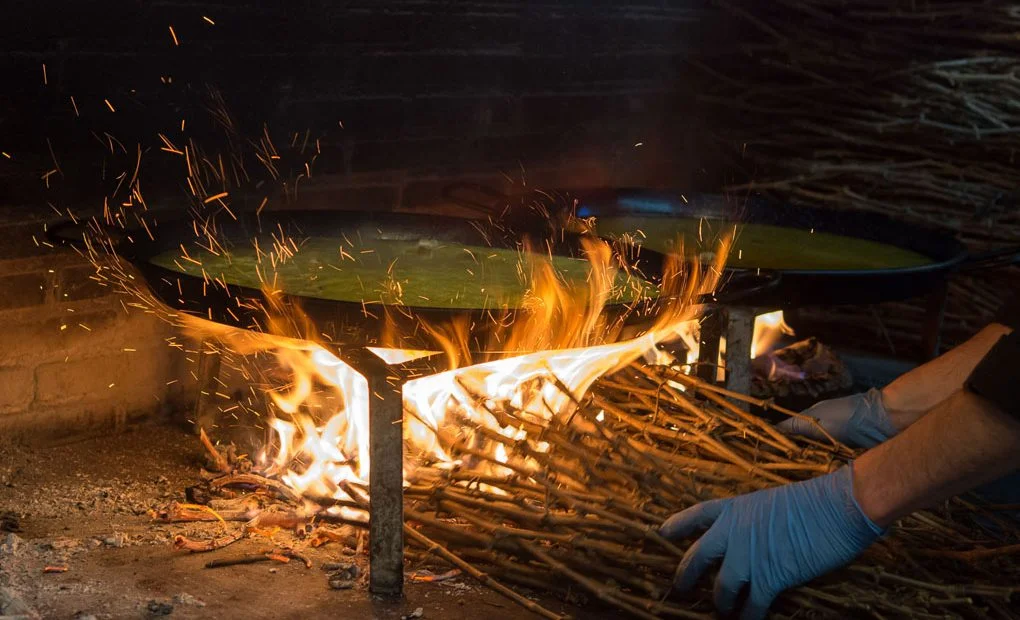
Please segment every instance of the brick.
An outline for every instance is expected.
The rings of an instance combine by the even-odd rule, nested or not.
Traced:
[[[109,285],[97,279],[95,266],[87,265],[81,265],[62,269],[59,273],[56,291],[56,299],[58,303],[97,298],[114,293]]]
[[[494,49],[517,50],[521,43],[521,21],[519,16],[511,13],[486,14],[482,13],[462,14],[438,13],[424,16],[418,21],[414,41],[414,49]]]
[[[482,138],[474,143],[471,156],[476,161],[497,164],[514,164],[522,161],[526,166],[550,159],[558,151],[556,138],[544,132],[507,136],[499,136]]]
[[[21,322],[8,322],[0,339],[0,365],[8,365],[27,360],[45,361],[67,357],[75,358],[103,351],[118,351],[122,348],[142,348],[160,341],[171,333],[170,327],[155,317],[136,311],[125,314],[119,304],[113,306],[111,300],[95,304],[103,309],[79,310],[75,312],[62,312],[49,318],[27,317]]]
[[[690,49],[693,36],[697,34],[699,25],[689,14],[643,15],[639,14],[611,15],[589,15],[587,10],[582,14],[561,14],[554,18],[544,14],[537,14],[525,20],[522,25],[523,37],[529,41],[543,41],[542,49],[546,52],[567,52],[612,50],[622,52],[652,49],[682,51]]]
[[[396,207],[400,189],[396,186],[354,187],[343,185],[325,185],[317,187],[305,187],[299,191],[295,208],[314,210],[391,210]]]
[[[150,401],[164,393],[172,365],[171,356],[181,354],[167,347],[140,349],[135,352],[122,352],[104,356],[56,362],[41,365],[36,370],[37,402],[44,405],[107,400],[112,398],[125,403]]]
[[[92,436],[106,436],[124,431],[125,425],[158,415],[167,415],[174,405],[151,397],[143,402],[125,404],[112,398],[104,401],[44,406],[35,406],[20,413],[0,416],[0,435],[18,440],[37,441],[49,443],[67,439],[80,439]]]
[[[402,169],[420,169],[461,163],[469,151],[464,140],[454,139],[423,139],[421,140],[410,140],[358,143],[355,148],[352,168],[354,172],[363,172]]]
[[[5,259],[41,256],[52,253],[52,249],[42,244],[45,239],[45,233],[43,223],[39,222],[17,223],[1,223],[9,217],[16,217],[11,208],[12,213],[5,216],[0,222],[0,258]],[[31,216],[32,209],[18,209],[26,213],[20,217],[25,220],[25,215]]]
[[[368,97],[357,99],[330,100],[320,101],[293,101],[286,106],[284,114],[289,118],[296,120],[309,127],[329,128],[335,135],[345,138],[352,137],[360,139],[381,140],[397,138],[403,133],[407,107],[407,100],[399,97]],[[343,128],[338,128],[342,121]]]
[[[489,97],[445,96],[447,97],[418,97],[413,100],[409,110],[408,129],[409,135],[427,136],[460,136],[485,135],[495,130],[505,131],[512,127],[516,121],[516,100],[511,96]]]
[[[34,397],[35,389],[35,383],[32,368],[0,368],[0,414],[16,413],[25,410],[31,403]]]
[[[399,93],[403,94],[472,93],[505,92],[515,85],[515,77],[520,73],[520,59],[514,55],[494,54],[438,53],[420,53],[367,55],[352,59],[354,69],[351,79],[351,87],[355,92],[367,94]]]
[[[48,274],[42,273],[30,273],[0,276],[0,310],[28,307],[43,304],[46,298],[46,291],[49,281]]]
[[[519,88],[538,90],[563,91],[583,88],[592,90],[617,89],[626,86],[659,87],[674,80],[684,59],[683,54],[650,52],[618,54],[586,54],[573,52],[561,55],[540,54],[521,58],[521,64],[527,69],[515,84]]]

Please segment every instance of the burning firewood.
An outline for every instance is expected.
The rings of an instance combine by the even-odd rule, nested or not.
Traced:
[[[504,582],[566,595],[565,582],[635,617],[709,618],[711,594],[704,589],[681,600],[667,599],[675,569],[687,546],[670,543],[657,534],[658,525],[671,513],[704,500],[804,479],[833,470],[855,454],[833,439],[824,442],[784,435],[731,402],[733,398],[787,415],[797,415],[766,400],[734,394],[668,367],[634,364],[595,383],[585,396],[567,395],[575,404],[568,415],[538,417],[511,404],[477,398],[504,428],[527,430],[507,435],[465,415],[457,419],[461,430],[442,447],[460,466],[422,466],[410,475],[404,495],[409,558],[452,565],[545,618],[561,617],[507,587]],[[811,616],[836,618],[861,614],[888,618],[969,617],[976,608],[988,617],[1018,618],[1009,601],[1020,594],[1020,574],[1011,563],[997,563],[993,572],[976,561],[1014,554],[1020,531],[1004,528],[998,539],[982,531],[976,518],[991,514],[959,498],[938,509],[911,515],[852,566],[782,595],[774,606],[775,618],[810,612]],[[268,523],[288,514],[295,522],[348,524],[334,534],[323,524],[301,545],[331,540],[351,545],[353,528],[365,525],[367,488],[355,479],[345,480],[333,498],[298,496],[276,478],[253,474],[228,474],[207,483],[211,495],[227,488],[269,491],[272,501],[263,513]],[[237,540],[259,525],[257,516],[230,535],[205,542],[177,538],[179,547],[192,551],[211,551]]]

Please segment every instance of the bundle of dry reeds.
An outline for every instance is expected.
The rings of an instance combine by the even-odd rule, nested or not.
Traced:
[[[718,1],[713,3],[732,18],[732,53],[692,61],[703,78],[698,95],[711,111],[714,136],[746,172],[746,180],[731,185],[730,191],[757,190],[797,204],[879,212],[956,233],[975,252],[1020,242],[1020,106],[1020,4],[1001,0],[900,2],[865,0],[788,0],[764,3],[751,0]],[[950,293],[946,335],[949,344],[963,340],[993,315],[1007,286],[984,270],[955,277]],[[886,331],[904,344],[917,340],[917,330],[894,324],[905,314],[901,306],[880,307],[877,316]],[[838,321],[875,324],[875,317],[856,313]],[[1016,272],[1004,279],[1016,285]]]
[[[478,402],[506,427],[526,430],[526,437],[518,440],[466,418],[453,425],[446,449],[461,462],[459,468],[425,467],[418,469],[405,490],[407,554],[415,564],[450,563],[546,618],[560,617],[504,585],[513,584],[554,592],[577,601],[579,592],[638,617],[710,618],[712,585],[706,580],[697,591],[683,598],[668,598],[676,566],[691,541],[674,544],[657,535],[657,528],[669,514],[707,499],[723,497],[816,476],[838,467],[854,453],[834,440],[822,442],[784,435],[730,399],[796,416],[769,403],[729,393],[669,367],[635,364],[597,382],[587,395],[570,395],[576,404],[567,415],[536,416],[478,396]],[[782,595],[774,607],[775,617],[946,618],[1019,618],[1020,570],[1010,556],[1018,551],[1020,532],[992,511],[957,498],[937,510],[918,513],[906,519],[850,567]],[[221,455],[213,459],[225,473],[205,483],[205,498],[228,493],[243,510],[173,505],[160,515],[166,521],[223,520],[244,522],[232,532],[207,541],[177,537],[177,546],[190,551],[211,551],[228,545],[259,528],[301,526],[307,538],[297,540],[288,552],[299,558],[301,546],[329,541],[351,544],[349,526],[361,527],[367,500],[365,487],[344,482],[342,499],[299,497],[279,481],[250,472],[232,471]],[[997,529],[994,538],[975,522],[978,514]],[[309,536],[305,525],[318,526]]]

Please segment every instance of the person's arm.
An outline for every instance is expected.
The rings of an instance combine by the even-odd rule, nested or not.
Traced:
[[[902,375],[881,390],[882,401],[890,423],[898,431],[902,431],[934,409],[962,388],[968,376],[1000,338],[1012,332],[1011,328],[1001,323],[992,323],[968,340],[939,357]]]
[[[715,605],[723,616],[737,609],[740,591],[747,586],[748,595],[741,611],[742,620],[763,619],[774,598],[783,590],[809,581],[853,560],[879,537],[896,519],[1020,468],[1020,410],[1008,375],[1016,372],[1020,346],[1012,335],[1007,347],[996,347],[982,363],[976,374],[993,378],[977,388],[996,402],[974,393],[974,378],[962,381],[969,389],[958,390],[898,436],[870,450],[847,467],[816,478],[740,496],[701,503],[669,517],[659,532],[671,540],[686,538],[701,528],[709,530],[689,548],[678,568],[675,587],[682,591],[690,589],[713,562],[723,559],[715,585]],[[1004,366],[1009,372],[995,377],[991,369]]]
[[[871,448],[893,437],[922,417],[963,387],[965,381],[976,366],[1002,337],[1012,332],[1011,328],[1002,323],[992,323],[968,340],[936,359],[905,373],[881,390],[875,389],[845,397],[823,401],[804,411],[804,415],[816,419],[827,432],[837,439],[854,448]],[[781,430],[822,440],[827,439],[815,425],[801,418],[794,417],[777,424]]]
[[[1020,468],[1020,419],[1003,412],[990,402],[966,390],[959,390],[897,436],[865,453],[853,463],[853,493],[864,514],[881,527],[886,527],[903,516],[993,480]]]

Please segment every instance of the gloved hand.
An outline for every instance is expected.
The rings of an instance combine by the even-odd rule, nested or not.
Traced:
[[[861,511],[853,496],[851,466],[817,478],[735,497],[704,502],[671,516],[660,528],[660,534],[671,540],[686,538],[700,528],[710,529],[690,547],[680,564],[674,588],[680,591],[690,590],[713,561],[723,560],[715,582],[714,601],[720,616],[735,613],[738,596],[745,585],[750,588],[740,616],[741,620],[755,620],[763,618],[775,597],[785,589],[805,583],[854,559],[884,532]]]
[[[897,433],[883,404],[881,391],[873,388],[864,393],[820,402],[804,411],[803,415],[818,419],[822,427],[838,440],[852,447],[871,448],[889,439]],[[813,424],[798,418],[789,418],[776,426],[787,432],[825,441],[825,438]]]

